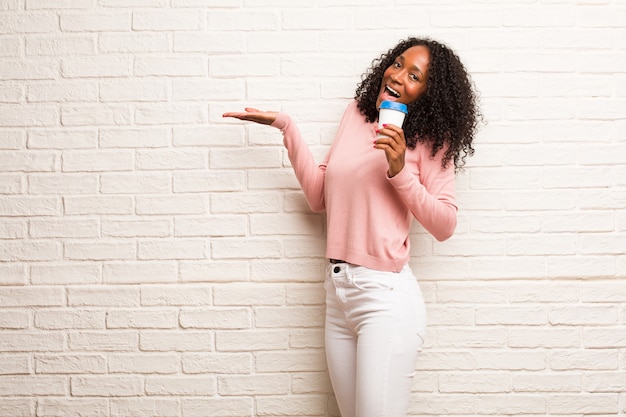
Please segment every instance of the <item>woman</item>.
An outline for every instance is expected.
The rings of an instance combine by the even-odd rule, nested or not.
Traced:
[[[374,62],[357,87],[354,101],[350,103],[342,118],[334,142],[321,165],[316,164],[296,125],[287,114],[246,108],[244,112],[225,113],[224,116],[273,126],[280,129],[294,170],[312,210],[327,212],[327,256],[329,260],[325,284],[327,305],[325,332],[327,359],[331,379],[342,417],[406,416],[418,352],[423,344],[425,327],[425,308],[420,288],[408,264],[410,248],[409,230],[413,217],[439,241],[449,238],[456,228],[455,172],[474,151],[472,143],[479,118],[476,96],[465,68],[453,51],[441,43],[428,39],[410,38],[402,41]],[[408,105],[408,112],[403,126],[387,125],[377,129],[378,110],[382,101],[395,101]]]

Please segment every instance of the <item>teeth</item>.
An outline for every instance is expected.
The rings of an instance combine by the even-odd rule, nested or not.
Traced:
[[[399,98],[400,96],[400,94],[399,93],[388,86],[386,86],[386,88],[394,97]]]

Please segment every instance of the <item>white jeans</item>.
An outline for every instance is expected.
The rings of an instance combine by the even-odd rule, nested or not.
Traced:
[[[326,319],[325,332],[326,354],[332,384],[342,417],[406,417],[418,352],[423,345],[426,317],[423,297],[417,281],[408,265],[399,273],[378,271],[346,263],[328,264],[325,284],[326,292]]]

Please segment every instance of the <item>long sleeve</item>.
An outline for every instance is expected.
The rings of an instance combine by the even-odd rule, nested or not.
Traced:
[[[294,170],[296,177],[300,184],[310,207],[314,212],[325,211],[324,186],[324,180],[328,154],[322,164],[317,165],[311,152],[305,141],[304,141],[298,128],[289,115],[285,113],[279,113],[272,126],[280,129],[283,135],[283,142],[288,152],[288,156]]]
[[[444,170],[441,166],[441,159],[445,150],[440,150],[434,158],[430,157],[429,150],[423,147],[421,154],[417,175],[405,168],[393,178],[389,178],[390,182],[398,192],[402,200],[420,224],[439,241],[445,240],[453,235],[457,222],[457,207],[455,201],[455,178],[454,165],[450,164]]]

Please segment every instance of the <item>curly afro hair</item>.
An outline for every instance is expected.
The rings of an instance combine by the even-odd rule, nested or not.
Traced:
[[[463,168],[466,156],[474,154],[473,141],[481,116],[477,101],[477,96],[469,75],[459,58],[452,50],[442,43],[426,38],[416,38],[412,37],[401,41],[394,47],[373,61],[369,70],[363,75],[354,95],[359,109],[368,122],[375,122],[378,117],[377,100],[385,70],[392,65],[396,58],[409,48],[420,45],[425,47],[431,52],[426,91],[414,102],[408,105],[408,114],[403,126],[408,148],[413,150],[418,142],[428,143],[431,147],[431,154],[433,158],[439,150],[447,146],[442,162],[444,168],[452,161],[457,171]]]

